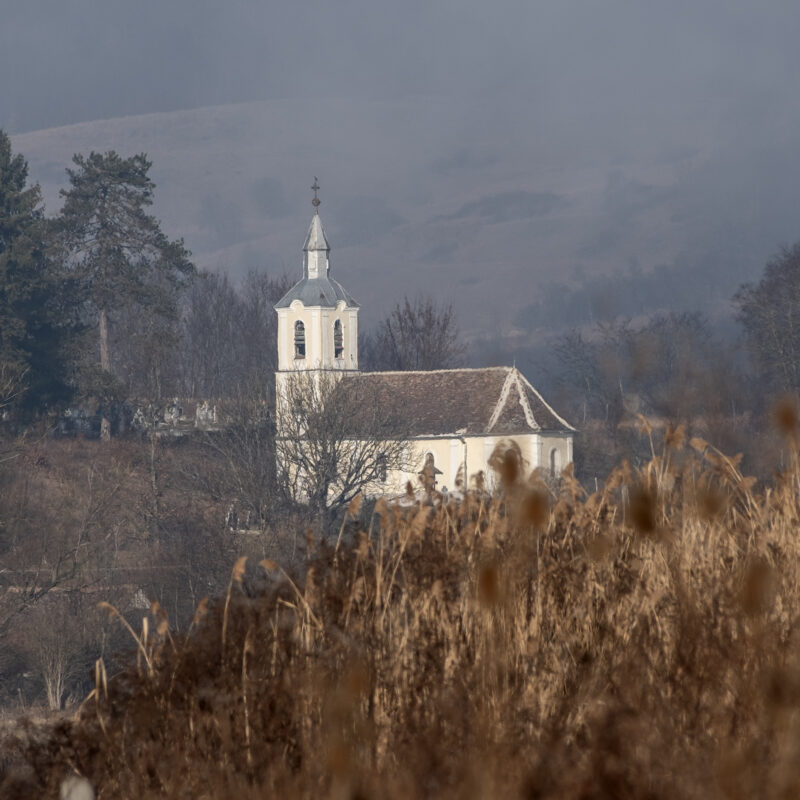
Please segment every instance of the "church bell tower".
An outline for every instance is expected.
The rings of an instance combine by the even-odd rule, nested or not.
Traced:
[[[330,249],[319,213],[318,181],[314,179],[313,215],[303,248],[302,277],[275,306],[278,316],[278,371],[276,378],[280,390],[281,381],[290,375],[305,371],[331,371],[352,372],[358,370],[358,305],[339,283],[330,277]]]

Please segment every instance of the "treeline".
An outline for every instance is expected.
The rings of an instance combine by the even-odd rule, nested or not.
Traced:
[[[800,243],[782,250],[768,262],[760,282],[742,285],[730,300],[731,314],[726,327],[714,324],[700,312],[663,312],[640,318],[620,317],[549,336],[544,347],[523,351],[521,361],[536,376],[555,406],[578,430],[576,446],[578,474],[588,486],[596,476],[600,481],[623,458],[642,463],[652,456],[649,438],[641,435],[642,426],[663,432],[668,424],[685,422],[728,452],[743,452],[751,472],[767,478],[780,456],[781,440],[774,435],[775,408],[793,404],[800,390]]]
[[[182,240],[169,241],[150,212],[154,190],[146,155],[123,158],[112,152],[74,157],[59,214],[46,217],[37,185],[30,186],[24,156],[12,154],[9,137],[0,131],[0,408],[8,428],[22,430],[31,420],[48,419],[71,404],[93,413],[101,437],[108,439],[116,422],[138,404],[178,397],[243,402],[242,408],[272,410],[276,361],[276,320],[273,307],[294,280],[254,269],[236,286],[223,274],[196,271]],[[645,457],[630,424],[640,415],[656,421],[689,421],[714,434],[722,445],[757,456],[754,431],[764,431],[774,398],[800,390],[800,244],[780,252],[767,266],[760,283],[742,286],[731,300],[737,331],[723,334],[699,313],[664,312],[639,316],[632,298],[642,277],[632,274],[605,285],[609,301],[589,311],[598,322],[563,333],[572,318],[552,291],[527,310],[526,327],[554,331],[543,348],[541,332],[515,340],[513,353],[498,337],[466,348],[451,307],[421,296],[403,299],[372,329],[359,335],[360,367],[366,370],[431,369],[515,360],[562,415],[579,429],[577,456],[580,478],[601,477],[623,456]],[[599,281],[586,279],[586,292],[595,293]]]
[[[273,307],[294,281],[288,276],[271,275],[253,269],[237,287],[223,274],[196,271],[182,240],[168,240],[150,211],[155,187],[148,174],[152,163],[142,154],[123,159],[114,152],[74,156],[61,211],[54,218],[45,216],[39,186],[28,184],[28,166],[22,154],[13,155],[9,137],[0,130],[0,409],[18,428],[76,404],[97,414],[101,438],[108,439],[126,401],[145,402],[180,397],[232,400],[246,396],[251,404],[272,405],[276,364],[276,317]],[[399,302],[386,319],[360,338],[363,369],[429,369],[456,365],[463,351],[452,308],[422,297]]]

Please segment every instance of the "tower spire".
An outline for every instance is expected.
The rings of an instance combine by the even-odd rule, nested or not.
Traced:
[[[319,184],[315,175],[314,182],[311,188],[314,192],[312,202],[314,213],[303,248],[304,256],[303,264],[304,268],[304,277],[310,278],[327,277],[329,270],[329,256],[330,248],[325,235],[318,209],[321,202],[318,196]]]
[[[318,192],[320,188],[317,177],[315,175],[314,179],[314,183],[311,188],[314,192],[314,197],[312,201],[312,205],[314,206],[314,213],[318,216],[318,208],[321,202],[318,197]]]

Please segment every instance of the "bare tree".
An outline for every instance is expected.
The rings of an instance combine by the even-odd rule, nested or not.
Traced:
[[[215,398],[224,395],[235,377],[236,352],[241,345],[237,329],[237,321],[242,315],[241,301],[226,275],[209,272],[200,272],[188,292],[182,321],[183,355],[182,361],[184,393],[191,397]]]
[[[572,414],[577,420],[597,419],[612,427],[619,424],[626,412],[635,411],[671,419],[686,420],[697,414],[707,414],[731,396],[732,371],[724,351],[711,335],[705,318],[695,313],[658,314],[636,328],[628,321],[598,324],[587,336],[581,332],[573,331],[556,339],[550,348],[558,366],[557,381],[567,389]]]
[[[5,361],[0,361],[0,414],[4,408],[11,405],[25,390],[25,378],[27,369],[16,364]]]
[[[763,379],[774,389],[786,391],[800,391],[800,241],[790,248],[785,248],[766,264],[763,276],[757,284],[746,284],[741,286],[733,298],[738,320],[744,327],[751,355]]]
[[[452,305],[448,304],[439,305],[430,297],[417,296],[414,300],[405,299],[396,305],[387,318],[380,322],[374,334],[364,335],[359,345],[362,365],[367,370],[427,370],[452,368],[460,365],[465,351]]]
[[[339,377],[324,373],[299,373],[285,383],[282,396],[278,398],[278,432],[276,450],[279,476],[290,498],[306,502],[316,514],[323,528],[331,521],[337,510],[348,504],[357,494],[378,486],[388,471],[405,467],[407,434],[376,400],[367,385],[356,376]]]
[[[112,367],[124,385],[126,396],[151,400],[160,400],[180,393],[179,377],[182,354],[180,324],[177,318],[159,313],[158,309],[146,305],[139,307],[125,306],[109,314],[109,337],[114,355]]]
[[[250,530],[258,529],[263,532],[277,505],[275,435],[274,421],[265,396],[260,391],[248,393],[242,392],[225,400],[220,407],[220,414],[225,423],[221,430],[206,432],[202,439],[202,447],[216,467],[211,475],[206,468],[206,475],[214,484],[207,487],[214,494],[220,494],[232,503],[230,511],[244,527]],[[229,527],[238,527],[229,520]]]
[[[122,497],[130,491],[131,465],[108,456],[78,467],[75,463],[49,464],[45,454],[37,454],[35,445],[28,445],[13,462],[14,468],[0,471],[0,637],[12,622],[55,590],[86,588],[109,580],[119,546],[117,538],[126,514],[133,511],[130,503],[123,503]]]
[[[216,398],[260,394],[272,404],[277,348],[277,322],[273,306],[288,289],[291,281],[285,276],[274,278],[262,272],[251,271],[237,290],[223,273],[201,272],[187,294],[183,316],[182,351],[184,394],[193,397]]]
[[[62,596],[48,598],[49,601],[35,607],[25,620],[28,626],[28,646],[32,663],[43,681],[49,710],[61,710],[70,682],[80,665],[80,658],[83,642],[80,621],[75,609],[70,608],[69,598]]]
[[[277,369],[277,316],[273,307],[290,289],[294,282],[286,273],[275,278],[264,272],[251,271],[246,276],[239,290],[242,306],[242,314],[239,321],[241,338],[245,345],[242,355],[242,390],[248,397],[257,393],[269,402],[270,408],[274,408],[274,374]]]

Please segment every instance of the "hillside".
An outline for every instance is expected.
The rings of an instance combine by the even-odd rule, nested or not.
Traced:
[[[367,323],[384,313],[396,298],[422,291],[453,301],[466,332],[509,331],[522,320],[536,327],[522,311],[541,298],[549,284],[564,284],[568,292],[590,276],[630,272],[632,280],[661,266],[668,282],[673,271],[693,284],[674,302],[712,308],[741,281],[757,274],[768,254],[795,237],[798,202],[794,192],[798,168],[787,144],[778,142],[753,159],[753,149],[723,136],[709,123],[677,138],[668,125],[652,134],[645,147],[610,141],[601,132],[554,130],[543,120],[537,131],[515,126],[507,117],[473,125],[468,101],[421,96],[395,101],[316,100],[258,102],[104,120],[14,135],[13,147],[29,159],[32,178],[41,183],[49,212],[54,212],[72,153],[92,150],[149,153],[157,189],[156,212],[170,236],[183,236],[199,267],[227,270],[236,277],[253,267],[296,273],[311,206],[309,187],[316,174],[322,185],[322,211],[333,249],[333,269],[362,305]],[[648,288],[641,310],[658,307],[663,301],[657,286]]]

